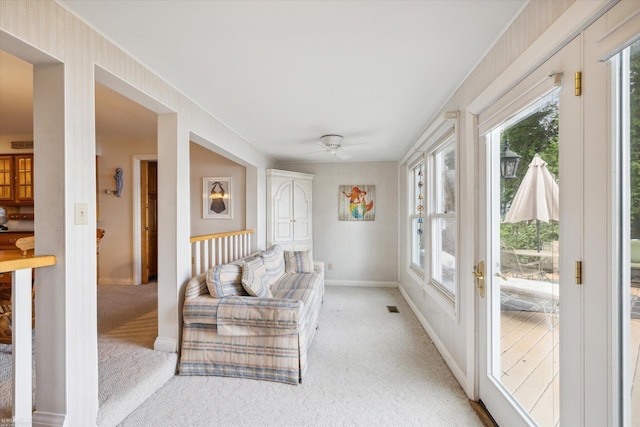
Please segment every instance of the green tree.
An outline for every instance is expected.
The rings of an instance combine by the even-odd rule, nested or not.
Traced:
[[[631,45],[630,59],[630,137],[631,141],[630,150],[630,182],[631,186],[630,219],[631,237],[636,239],[640,237],[640,41]]]
[[[533,157],[537,154],[547,163],[547,168],[554,178],[558,181],[559,168],[558,109],[557,103],[551,102],[503,131],[501,143],[509,142],[511,150],[522,156],[514,179],[504,179],[500,182],[502,186],[501,201],[501,210],[502,218],[506,214]],[[514,224],[502,223],[501,228],[501,240],[505,246],[510,247],[535,249],[537,244],[536,225],[524,222]],[[550,242],[559,238],[558,224],[540,223],[540,242]]]

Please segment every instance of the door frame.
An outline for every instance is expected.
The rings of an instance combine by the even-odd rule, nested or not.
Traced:
[[[476,186],[486,167],[480,162],[482,157],[478,124],[478,116],[547,60],[551,57],[599,17],[605,13],[618,2],[611,0],[601,0],[590,2],[577,2],[572,5],[515,60],[494,79],[492,83],[488,86],[471,101],[464,112],[464,132],[467,142],[465,149],[469,151],[467,157],[471,156],[476,160],[475,168]],[[473,371],[469,374],[473,376],[473,400],[479,400],[479,394],[480,358],[478,357],[480,344],[479,333],[479,306],[482,302],[476,291],[473,297],[473,328],[468,332],[473,338],[473,345],[468,347],[469,360],[473,360]],[[475,229],[473,246],[475,253],[474,266],[480,261],[480,244],[483,232],[484,214],[475,215],[474,222]],[[477,191],[474,200],[475,211],[479,213],[480,201]]]
[[[142,212],[141,199],[141,188],[140,186],[141,174],[140,170],[142,161],[158,161],[158,154],[136,154],[132,156],[132,177],[133,217],[133,279],[133,283],[137,285],[140,284],[142,275],[142,259],[141,255],[142,247],[142,241],[141,216]]]
[[[517,86],[507,93],[482,113],[479,131],[483,135],[509,119],[556,88],[562,86],[559,96],[560,114],[559,136],[560,142],[561,179],[560,194],[561,205],[560,254],[560,297],[563,319],[558,328],[563,338],[560,342],[560,401],[562,405],[561,419],[579,420],[583,412],[581,399],[575,399],[575,405],[566,405],[570,396],[582,395],[584,390],[581,372],[583,343],[580,331],[581,304],[576,304],[581,298],[582,289],[572,284],[572,261],[581,259],[582,237],[582,175],[581,135],[571,131],[582,127],[581,120],[582,99],[574,95],[574,72],[581,69],[581,36],[578,36],[530,74]],[[486,386],[480,395],[487,407],[494,412],[494,417],[502,425],[529,425],[534,421],[530,413],[521,410],[512,393],[508,391],[503,392],[500,379],[490,375],[495,372],[492,365],[496,354],[496,344],[500,338],[491,335],[495,332],[492,320],[500,322],[495,316],[495,307],[490,302],[499,306],[499,296],[494,293],[494,286],[500,281],[494,281],[495,255],[498,242],[486,233],[499,227],[493,202],[499,191],[499,183],[494,176],[490,177],[499,162],[496,144],[480,137],[479,168],[483,173],[479,176],[481,202],[478,211],[481,217],[478,255],[486,264],[485,278],[486,299],[479,300],[478,310],[479,368],[479,387]],[[562,301],[570,301],[575,303],[562,305]],[[550,73],[548,69],[554,69],[556,73]],[[520,168],[529,166],[520,164]],[[487,378],[481,375],[486,372]]]

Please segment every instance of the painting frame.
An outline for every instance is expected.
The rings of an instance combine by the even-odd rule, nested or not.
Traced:
[[[202,192],[202,197],[203,219],[233,219],[232,205],[233,199],[231,177],[203,177]]]
[[[338,221],[375,221],[375,206],[374,201],[376,197],[375,190],[375,185],[339,185],[338,192]]]

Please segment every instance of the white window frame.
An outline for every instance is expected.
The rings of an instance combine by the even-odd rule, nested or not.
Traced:
[[[452,145],[455,153],[456,171],[457,175],[458,158],[457,139],[453,130],[445,134],[437,143],[433,145],[427,153],[428,159],[427,164],[428,176],[428,212],[426,216],[428,224],[427,240],[429,244],[428,271],[428,285],[448,304],[451,309],[455,310],[458,292],[457,272],[454,266],[454,277],[453,290],[436,278],[435,272],[442,270],[440,250],[435,247],[440,238],[435,232],[435,225],[440,219],[454,220],[456,256],[458,251],[458,193],[458,179],[455,175],[455,204],[453,212],[440,211],[440,204],[443,198],[441,180],[442,166],[437,158]]]
[[[418,139],[417,143],[406,153],[401,162],[407,166],[407,178],[408,182],[407,191],[411,193],[407,198],[410,204],[408,212],[409,221],[407,231],[410,235],[408,244],[409,254],[408,273],[421,285],[424,292],[437,303],[443,311],[456,321],[459,321],[460,288],[459,284],[460,270],[456,268],[454,281],[455,285],[455,293],[442,292],[443,287],[433,283],[429,279],[431,275],[431,249],[429,243],[431,238],[429,231],[430,227],[428,215],[430,211],[429,204],[431,180],[429,161],[429,154],[444,144],[452,140],[455,141],[456,163],[455,189],[456,193],[456,252],[459,252],[460,244],[460,222],[459,218],[460,180],[459,172],[460,168],[459,123],[459,111],[452,111],[445,113],[428,127]],[[416,208],[414,197],[413,170],[420,162],[424,162],[423,175],[423,204],[426,208],[423,212],[423,239],[427,242],[425,250],[425,263],[424,270],[413,262],[413,246],[414,240],[413,214]]]

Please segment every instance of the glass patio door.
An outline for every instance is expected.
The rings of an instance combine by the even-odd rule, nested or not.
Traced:
[[[580,128],[580,106],[573,92],[573,74],[579,68],[580,50],[577,38],[569,44],[511,91],[480,115],[481,228],[486,230],[480,240],[480,258],[485,260],[484,273],[485,297],[480,299],[479,312],[480,341],[479,392],[482,401],[500,425],[517,426],[521,425],[560,426],[561,383],[564,394],[581,389],[571,378],[580,377],[579,366],[564,365],[561,360],[579,360],[580,346],[575,340],[579,326],[580,305],[561,303],[567,296],[573,300],[580,291],[573,283],[572,260],[578,260],[581,243],[581,183],[580,140],[572,130]]]

